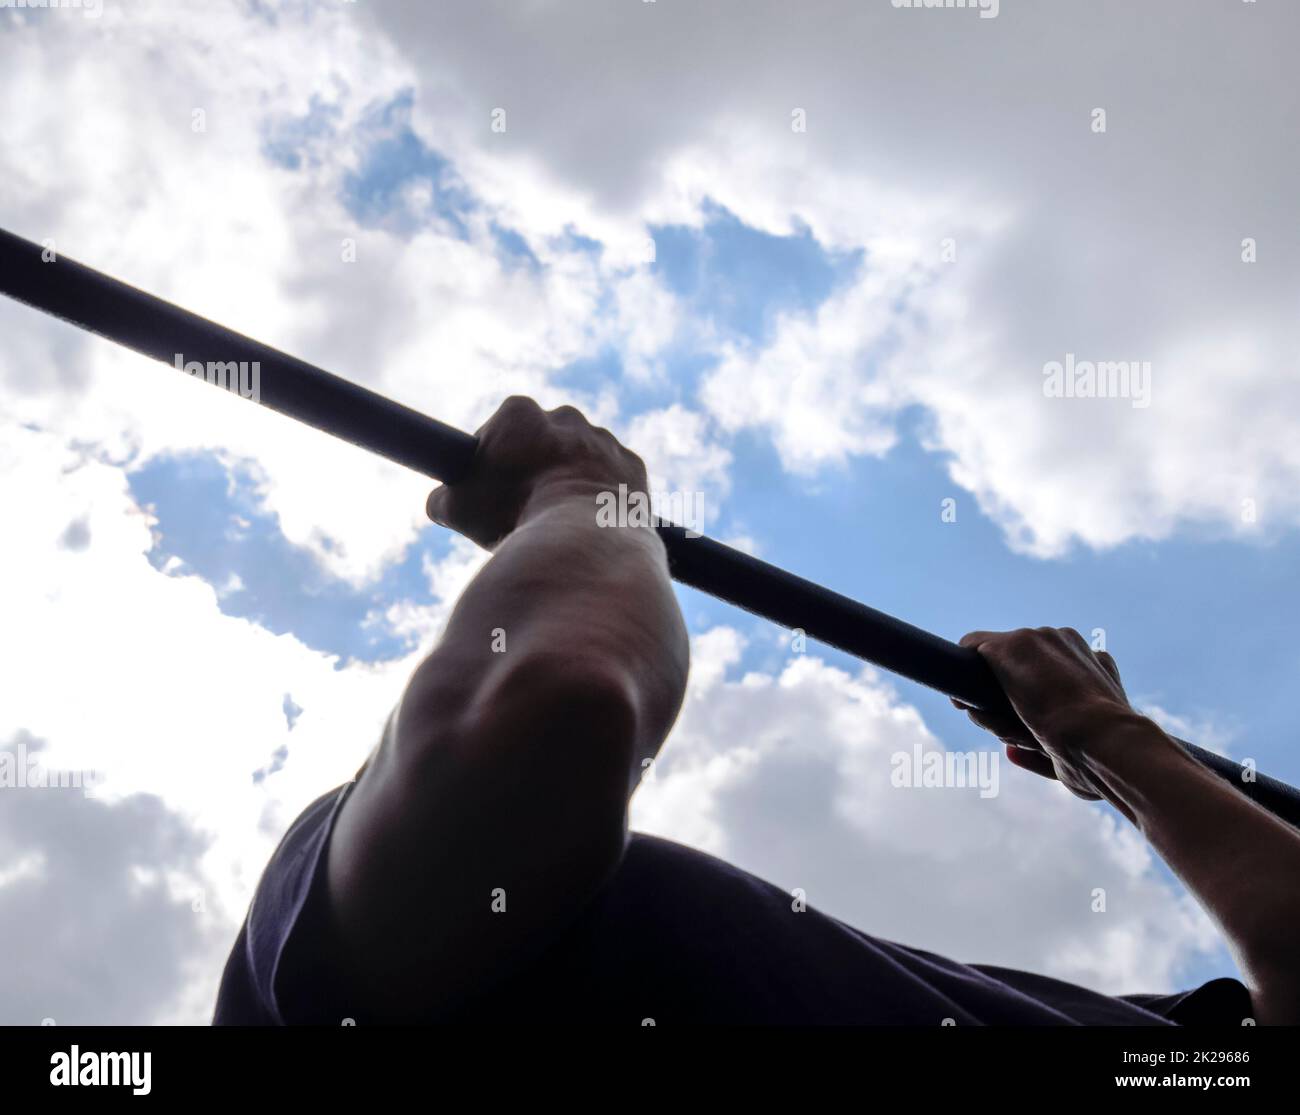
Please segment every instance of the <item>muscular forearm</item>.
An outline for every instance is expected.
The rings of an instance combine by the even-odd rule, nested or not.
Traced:
[[[568,673],[578,685],[589,676],[626,690],[636,712],[639,757],[657,750],[676,714],[685,684],[688,656],[686,632],[671,588],[663,545],[649,528],[597,526],[597,484],[577,480],[547,484],[532,495],[516,526],[460,597],[437,649],[415,673],[403,702],[403,728],[418,731],[418,717],[437,717],[449,704],[507,701],[512,687],[536,671]]]
[[[1300,833],[1256,805],[1202,765],[1149,720],[1132,713],[1118,716],[1100,727],[1088,750],[1090,765],[1113,803],[1130,816],[1149,842],[1220,924],[1250,985],[1258,1022],[1300,1023],[1300,949],[1296,945],[1300,914]]]

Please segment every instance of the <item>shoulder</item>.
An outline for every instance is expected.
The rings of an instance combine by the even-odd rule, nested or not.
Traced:
[[[350,782],[329,791],[311,802],[288,828],[263,871],[248,912],[224,969],[214,1015],[214,1024],[282,1024],[289,1020],[282,1009],[284,962],[298,936],[305,909],[318,886],[321,864],[338,810],[354,783]]]

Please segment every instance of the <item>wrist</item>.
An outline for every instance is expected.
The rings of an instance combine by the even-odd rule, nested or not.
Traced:
[[[557,470],[541,475],[532,485],[518,517],[517,525],[522,526],[529,520],[562,508],[574,514],[589,516],[591,524],[599,526],[615,525],[634,529],[643,528],[653,534],[649,498],[644,481],[621,479],[598,479],[585,475]],[[603,504],[608,504],[612,498],[616,505],[615,524],[608,521],[609,515],[599,516]],[[626,507],[626,513],[616,513],[619,507]]]
[[[1086,702],[1063,705],[1033,720],[1035,732],[1046,745],[1087,758],[1094,751],[1107,749],[1108,741],[1123,737],[1135,738],[1153,729],[1159,731],[1156,725],[1126,704],[1113,699],[1097,697]]]
[[[611,495],[618,499],[620,483],[631,493],[644,493],[644,484],[622,480],[613,482],[580,476],[551,474],[541,479],[531,489],[517,518],[513,533],[558,528],[570,541],[606,561],[635,553],[659,569],[665,580],[668,575],[667,551],[650,518],[648,495],[645,515],[613,515],[606,513]]]
[[[1184,776],[1198,778],[1207,773],[1184,748],[1150,719],[1130,709],[1125,716],[1117,715],[1107,720],[1079,752],[1110,800],[1142,828],[1143,820],[1165,795],[1183,793],[1188,788]]]

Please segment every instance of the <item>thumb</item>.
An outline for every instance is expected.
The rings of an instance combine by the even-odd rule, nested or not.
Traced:
[[[448,486],[444,484],[432,490],[429,495],[426,502],[426,513],[429,519],[438,525],[447,526],[450,521],[450,494]]]

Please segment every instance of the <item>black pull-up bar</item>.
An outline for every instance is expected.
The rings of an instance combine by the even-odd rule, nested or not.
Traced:
[[[471,465],[476,438],[366,389],[71,260],[50,254],[39,245],[0,229],[0,292],[150,357],[172,364],[180,356],[186,362],[259,364],[259,403],[439,481],[454,482]],[[973,649],[965,648],[706,537],[688,537],[685,527],[659,524],[674,579],[883,668],[985,710],[1009,709],[1006,698],[985,660]],[[1276,815],[1300,827],[1300,790],[1258,773],[1249,781],[1238,763],[1179,740],[1198,759]]]

